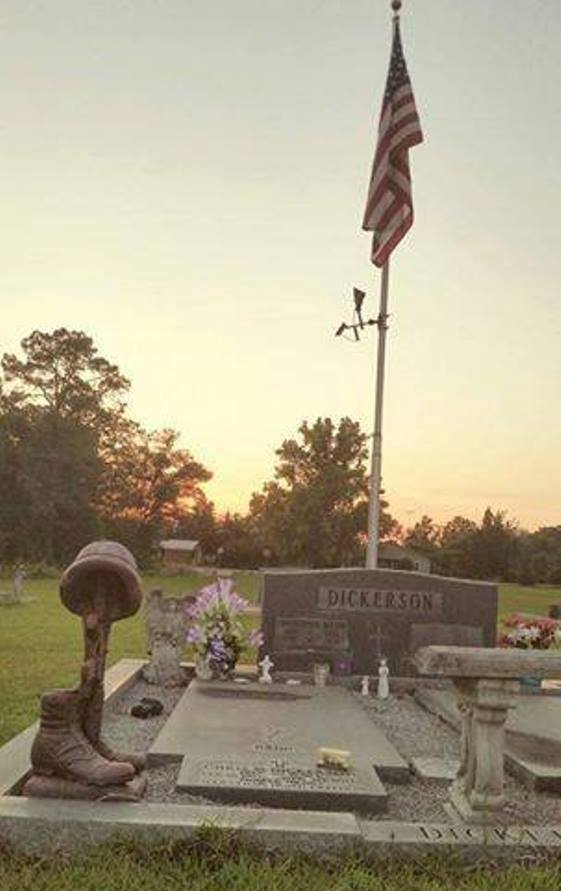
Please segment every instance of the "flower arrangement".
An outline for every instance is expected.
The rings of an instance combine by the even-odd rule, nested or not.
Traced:
[[[199,593],[194,603],[187,608],[187,613],[192,622],[187,633],[187,642],[194,645],[199,659],[206,665],[211,676],[230,677],[245,646],[257,647],[262,643],[262,634],[257,631],[247,631],[243,624],[241,617],[248,607],[248,602],[232,590],[233,586],[232,578],[218,578],[215,583],[203,588]]]
[[[526,649],[548,649],[553,646],[561,646],[561,623],[553,619],[544,617],[522,616],[518,614],[514,614],[504,619],[504,626],[509,630],[503,634],[499,641],[500,645]]]

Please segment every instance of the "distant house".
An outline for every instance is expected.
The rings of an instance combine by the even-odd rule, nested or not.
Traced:
[[[401,569],[426,573],[431,573],[431,563],[429,558],[414,549],[391,543],[382,542],[379,546],[378,553],[378,568]]]
[[[202,554],[201,547],[199,541],[193,540],[168,539],[160,542],[160,548],[164,565],[176,564],[189,565],[196,565],[201,562]]]

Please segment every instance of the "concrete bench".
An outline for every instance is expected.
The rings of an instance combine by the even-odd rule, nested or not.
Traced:
[[[514,649],[429,646],[416,651],[414,662],[419,674],[451,678],[455,686],[462,723],[461,761],[457,777],[451,788],[451,802],[464,819],[474,823],[487,823],[504,805],[504,746],[505,726],[508,710],[516,706],[521,677],[530,676],[538,678],[561,678],[561,652]]]

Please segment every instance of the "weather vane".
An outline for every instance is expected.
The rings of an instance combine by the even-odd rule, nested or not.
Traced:
[[[356,342],[360,340],[360,333],[365,327],[374,325],[379,326],[386,327],[387,315],[379,315],[376,319],[372,318],[364,320],[362,314],[362,305],[366,296],[366,292],[354,287],[353,292],[354,305],[353,320],[350,324],[343,322],[335,332],[335,336],[339,336],[343,335],[345,331],[352,331]]]

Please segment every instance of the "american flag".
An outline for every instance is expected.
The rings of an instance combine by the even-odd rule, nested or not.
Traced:
[[[412,190],[409,162],[409,148],[422,142],[423,136],[402,47],[398,16],[394,20],[392,49],[389,69],[379,122],[378,138],[362,229],[373,231],[372,262],[379,267],[383,266],[394,249],[411,227],[413,220]]]

